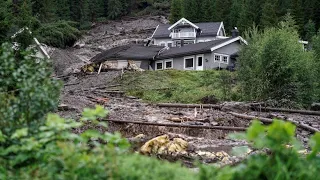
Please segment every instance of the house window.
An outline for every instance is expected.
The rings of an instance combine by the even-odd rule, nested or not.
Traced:
[[[218,61],[219,63],[221,56],[219,55],[215,55],[214,57],[215,61]]]
[[[172,47],[172,43],[168,43],[168,47]]]
[[[156,70],[162,70],[163,68],[163,62],[162,61],[160,62],[156,62]]]
[[[228,64],[229,56],[227,55],[219,54],[215,54],[214,57],[214,59],[216,62]]]
[[[173,61],[171,60],[167,61],[165,61],[165,69],[169,69],[173,68]]]
[[[228,56],[223,56],[223,61],[224,63],[228,63]]]
[[[203,64],[203,57],[198,57],[198,63],[197,61],[198,65],[198,66],[202,66]]]
[[[190,69],[194,67],[194,58],[192,57],[188,58],[185,58],[185,67],[186,69]]]
[[[162,42],[161,41],[160,46],[166,46],[166,43]]]

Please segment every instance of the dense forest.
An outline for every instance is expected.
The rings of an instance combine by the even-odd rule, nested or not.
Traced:
[[[289,13],[293,16],[295,21],[298,26],[299,33],[303,39],[308,40],[316,33],[316,30],[320,28],[320,0],[172,0],[171,9],[170,21],[174,22],[182,17],[186,18],[193,22],[219,21],[223,21],[228,32],[235,26],[242,30],[242,31],[252,27],[254,24],[262,29],[268,27],[273,27],[283,20],[284,16]]]
[[[320,1],[316,0],[268,0],[264,1],[258,0],[159,0],[2,0],[0,4],[0,43],[8,40],[10,36],[21,28],[27,26],[33,30],[42,42],[53,46],[62,47],[70,45],[79,37],[80,33],[78,30],[89,29],[92,22],[99,22],[111,19],[118,19],[123,16],[156,15],[162,15],[169,16],[171,22],[174,22],[183,16],[193,22],[222,21],[225,23],[227,34],[235,26],[239,28],[241,32],[256,25],[261,29],[275,26],[281,21],[286,14],[290,13],[296,22],[301,39],[310,40],[316,33],[320,26]]]
[[[91,28],[92,22],[102,22],[109,19],[113,20],[128,15],[136,16],[148,14],[160,14],[165,15],[169,13],[170,6],[170,2],[166,0],[2,0],[0,3],[0,44],[7,40],[16,32],[21,28],[28,27],[33,31],[40,40],[40,41],[52,46],[63,47],[72,44],[80,35],[79,30],[85,30]]]

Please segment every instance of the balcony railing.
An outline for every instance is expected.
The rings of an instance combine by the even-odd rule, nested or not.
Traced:
[[[196,33],[194,32],[180,32],[178,33],[172,33],[172,38],[195,38],[196,37]]]

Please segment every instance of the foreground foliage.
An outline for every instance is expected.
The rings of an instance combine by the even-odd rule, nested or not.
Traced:
[[[294,137],[296,128],[292,123],[275,120],[271,125],[267,126],[263,125],[258,121],[254,121],[245,134],[236,134],[230,135],[231,138],[240,139],[244,139],[252,143],[252,146],[263,153],[252,155],[244,162],[234,167],[225,167],[221,169],[214,169],[207,167],[202,168],[200,175],[202,179],[206,179],[210,177],[215,177],[219,179],[229,180],[234,179],[279,179],[283,180],[300,179],[318,179],[320,172],[320,159],[319,155],[320,145],[320,133],[316,133],[310,140],[311,152],[307,155],[303,155],[298,151],[301,150],[301,143]],[[244,149],[238,148],[239,153]]]
[[[60,83],[50,77],[52,72],[52,70],[49,64],[48,60],[41,59],[41,60],[34,57],[32,52],[18,51],[14,51],[12,47],[8,44],[3,44],[0,48],[0,130],[6,135],[12,134],[14,130],[22,128],[27,126],[32,129],[36,129],[43,124],[42,121],[48,112],[56,109],[60,92]]]

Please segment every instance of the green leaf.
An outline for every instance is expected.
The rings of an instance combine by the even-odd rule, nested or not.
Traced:
[[[261,123],[260,121],[256,120],[254,120],[251,126],[248,128],[247,133],[247,139],[250,141],[256,140],[255,139],[263,134],[265,134],[265,128]]]
[[[320,152],[320,133],[318,132],[314,134],[311,138],[309,142],[310,148],[311,146],[312,151],[308,157],[309,158],[313,158],[318,154],[316,153]]]
[[[233,134],[229,134],[228,137],[229,139],[238,140],[246,140],[247,136],[246,137],[246,133],[231,133]]]
[[[22,128],[24,129],[19,129],[15,131],[13,135],[10,137],[13,139],[18,139],[22,137],[26,137],[28,134],[28,128]]]
[[[232,154],[236,156],[243,156],[247,155],[250,151],[250,148],[247,146],[242,146],[238,147],[233,147],[232,150]]]

